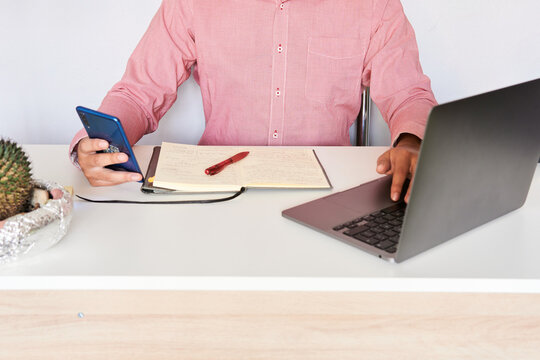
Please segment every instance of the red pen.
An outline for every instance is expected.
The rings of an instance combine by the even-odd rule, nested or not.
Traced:
[[[244,152],[241,152],[221,162],[206,169],[205,172],[208,175],[214,175],[220,172],[228,165],[237,162],[246,157],[249,153],[248,151]]]

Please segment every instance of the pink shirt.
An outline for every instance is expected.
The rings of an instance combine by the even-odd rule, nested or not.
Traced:
[[[201,89],[206,122],[200,145],[350,145],[349,130],[359,112],[363,87],[370,87],[371,95],[389,126],[393,141],[403,132],[414,134],[422,138],[428,113],[436,103],[430,88],[430,80],[422,72],[414,33],[398,0],[165,0],[130,58],[124,76],[107,94],[99,110],[121,118],[131,144],[135,143],[145,134],[155,131],[160,120],[176,100],[178,87],[193,73]],[[71,148],[86,134],[83,130],[74,137]]]

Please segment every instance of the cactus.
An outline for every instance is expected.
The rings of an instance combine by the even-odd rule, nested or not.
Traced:
[[[22,212],[29,211],[29,206],[34,187],[31,173],[30,162],[24,151],[15,143],[8,140],[0,139],[0,221]]]

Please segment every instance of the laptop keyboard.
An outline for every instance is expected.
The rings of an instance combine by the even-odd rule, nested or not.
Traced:
[[[359,217],[333,227],[333,230],[392,254],[396,252],[398,242],[406,206],[405,202],[401,202],[365,216]]]

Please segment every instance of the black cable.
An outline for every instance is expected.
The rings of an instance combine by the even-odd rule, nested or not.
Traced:
[[[185,204],[208,203],[213,203],[222,202],[234,199],[247,190],[243,186],[239,191],[229,197],[213,199],[197,200],[191,200],[169,201],[140,201],[118,200],[94,200],[90,199],[77,195],[76,196],[81,199],[89,202],[98,203],[112,203],[135,204]]]

